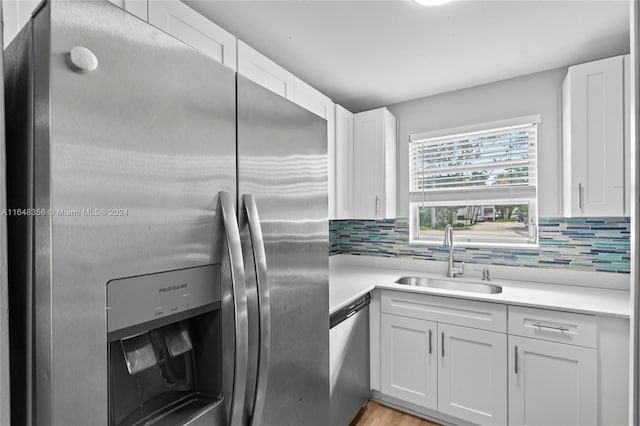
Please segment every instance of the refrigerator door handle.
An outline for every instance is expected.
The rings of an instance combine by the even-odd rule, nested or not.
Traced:
[[[264,241],[257,208],[254,196],[246,193],[243,197],[243,203],[246,214],[255,265],[256,280],[258,297],[259,317],[259,340],[258,369],[256,387],[254,398],[254,407],[250,422],[251,426],[260,426],[264,407],[270,359],[271,335],[270,296],[267,272],[267,266]]]
[[[233,293],[235,332],[234,376],[229,425],[234,426],[241,426],[243,422],[248,362],[248,314],[246,288],[244,272],[244,266],[240,236],[234,206],[236,201],[227,191],[219,191],[218,196],[218,209],[221,213],[226,239],[230,264]]]

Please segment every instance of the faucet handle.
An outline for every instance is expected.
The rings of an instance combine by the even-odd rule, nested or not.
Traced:
[[[464,262],[462,261],[454,261],[452,270],[453,274],[454,277],[458,276],[462,276],[464,273]]]
[[[491,281],[489,268],[483,268],[482,271],[482,280],[489,281]]]

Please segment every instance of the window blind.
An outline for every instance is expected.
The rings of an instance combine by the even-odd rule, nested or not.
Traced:
[[[475,202],[491,202],[535,199],[537,183],[536,168],[537,123],[531,123],[495,129],[413,140],[410,145],[410,202],[423,202],[435,205]]]

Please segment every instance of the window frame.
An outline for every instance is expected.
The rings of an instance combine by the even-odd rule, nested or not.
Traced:
[[[409,198],[409,243],[423,245],[442,245],[442,237],[420,237],[419,211],[420,207],[439,207],[517,204],[528,204],[529,238],[504,238],[489,236],[478,236],[470,239],[469,235],[454,232],[454,241],[456,245],[464,247],[526,248],[539,248],[538,229],[539,218],[538,213],[539,194],[538,189],[538,154],[540,114],[532,115],[453,128],[411,134],[409,138],[409,144],[422,142],[435,139],[461,137],[470,137],[476,134],[494,132],[531,125],[536,125],[535,141],[531,144],[534,151],[534,164],[528,167],[534,167],[535,176],[533,184],[528,183],[526,191],[534,193],[533,197],[529,196],[517,195],[519,188],[514,189],[514,198],[506,198],[505,195],[512,195],[509,187],[500,187],[494,191],[483,189],[475,192],[504,192],[498,196],[493,195],[486,198],[465,199],[464,195],[473,192],[473,187],[466,188],[462,187],[459,191],[462,197],[448,200],[422,201],[416,200],[418,193],[426,194],[430,191],[412,191],[413,168],[411,161],[412,150],[410,145],[408,150],[409,160],[408,172],[409,178],[408,194]],[[449,190],[450,194],[457,190]]]

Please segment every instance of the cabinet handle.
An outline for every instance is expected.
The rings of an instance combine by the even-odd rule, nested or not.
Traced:
[[[515,349],[515,363],[514,361],[515,366],[514,371],[517,376],[518,372],[518,347],[516,344]]]
[[[583,206],[583,187],[581,181],[578,186],[579,204],[579,208],[582,213],[584,211]]]
[[[555,330],[553,331],[568,332],[569,328],[561,326],[555,326],[545,325],[538,322],[535,323],[531,325],[538,328],[539,330],[544,329]]]
[[[432,331],[430,328],[429,333],[429,354],[432,354]]]
[[[379,215],[379,201],[380,199],[377,195],[375,198],[375,218],[377,219]]]
[[[445,355],[445,336],[443,331],[441,334],[441,352],[443,359]]]

